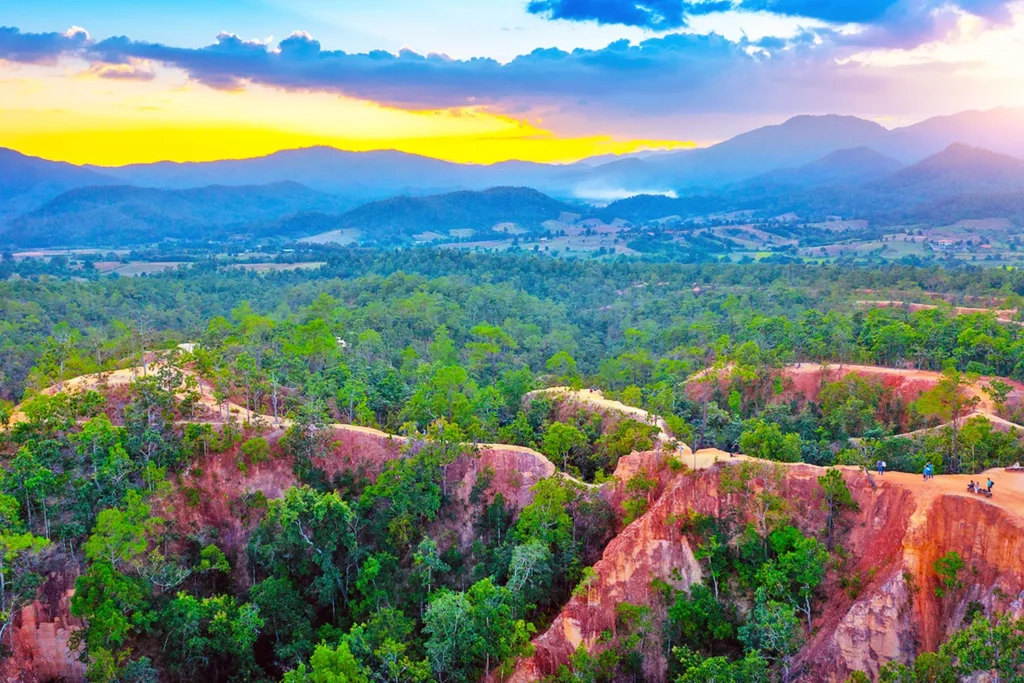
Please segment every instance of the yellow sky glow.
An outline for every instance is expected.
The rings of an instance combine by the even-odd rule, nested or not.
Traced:
[[[155,76],[150,80],[97,77],[104,70],[79,64],[64,64],[58,67],[22,66],[0,63],[0,144],[34,156],[80,164],[116,165],[160,161],[203,161],[260,156],[282,149],[324,144],[351,151],[393,149],[465,163],[490,163],[511,159],[564,163],[592,155],[694,146],[692,142],[668,140],[620,140],[607,136],[563,137],[549,131],[540,122],[518,119],[478,108],[412,112],[327,94],[284,92],[255,85],[238,92],[225,92],[186,82],[181,74],[145,64],[134,65],[136,71]]]

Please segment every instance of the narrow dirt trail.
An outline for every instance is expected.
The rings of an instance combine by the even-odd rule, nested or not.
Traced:
[[[528,398],[534,396],[545,395],[559,398],[563,398],[601,410],[614,411],[631,417],[646,424],[654,425],[659,428],[658,440],[663,443],[671,440],[668,428],[663,419],[644,410],[636,407],[627,405],[618,401],[606,398],[599,389],[574,389],[563,386],[557,386],[530,392],[525,396]]]
[[[872,474],[874,482],[880,486],[899,486],[910,490],[919,504],[918,510],[924,512],[930,508],[933,501],[942,496],[957,496],[971,499],[1001,508],[1012,514],[1024,525],[1024,471],[1013,472],[1000,468],[994,468],[977,475],[939,475],[927,480],[923,479],[922,475],[898,472],[888,472],[884,475]],[[971,480],[984,484],[989,476],[994,482],[992,498],[968,492],[967,487]]]
[[[933,383],[939,382],[943,376],[941,372],[913,369],[905,369],[853,364],[832,364],[803,363],[786,367],[786,375],[793,377],[828,372],[840,373],[844,375],[854,373],[863,377],[898,377],[908,381],[919,381]],[[1009,426],[1016,426],[1024,431],[1024,426],[1014,424],[996,415],[996,408],[993,400],[984,390],[985,385],[996,379],[1008,383],[1018,391],[1024,391],[1024,384],[1003,378],[983,376],[967,387],[969,394],[978,399],[977,409],[972,415],[982,415],[997,423]]]
[[[842,470],[855,473],[859,472],[871,477],[875,485],[880,487],[898,486],[910,491],[918,503],[918,511],[927,511],[934,500],[942,496],[957,496],[996,506],[1005,510],[1019,519],[1024,527],[1024,470],[1010,471],[1003,468],[994,468],[976,475],[938,475],[926,480],[919,474],[899,472],[888,472],[882,475],[872,472],[866,473],[860,467],[840,466]],[[683,463],[690,467],[696,465],[696,469],[708,469],[719,463],[734,463],[757,460],[741,454],[733,454],[717,449],[701,449],[685,459]],[[983,484],[990,476],[994,483],[992,498],[969,492],[966,488],[971,481]],[[803,463],[793,463],[793,467],[814,467]],[[823,474],[826,468],[819,468]],[[792,465],[782,464],[786,468]]]
[[[994,314],[998,322],[1022,326],[1024,322],[1017,321],[1012,318],[1018,313],[1017,309],[999,309],[955,306],[951,308],[956,315],[965,315],[983,313],[989,313]],[[859,300],[854,303],[861,307],[887,308],[892,307],[908,307],[911,313],[923,310],[933,310],[939,308],[939,305],[908,302],[896,300]]]
[[[250,422],[259,422],[272,428],[287,429],[293,425],[294,421],[285,417],[275,419],[273,415],[248,411],[245,407],[231,401],[219,403],[213,398],[213,390],[210,384],[190,371],[183,369],[184,374],[195,378],[201,386],[201,397],[199,403],[215,415],[214,419],[201,419],[183,420],[181,423],[221,425],[225,422],[222,416],[225,408],[232,417],[240,420],[248,417]],[[106,387],[126,386],[144,375],[141,366],[119,370],[80,376],[64,381],[64,392],[79,392]],[[330,423],[325,426],[334,431],[347,431],[400,442],[407,442],[409,437],[393,434],[374,428],[344,423]],[[546,455],[528,447],[506,444],[474,443],[473,447],[479,450],[521,453],[548,462]],[[557,475],[581,487],[593,489],[600,488],[600,485],[586,482],[556,469]],[[11,425],[26,420],[25,414],[19,410],[12,415]],[[56,385],[40,392],[50,396],[58,393]],[[149,365],[149,374],[153,373],[154,364]]]

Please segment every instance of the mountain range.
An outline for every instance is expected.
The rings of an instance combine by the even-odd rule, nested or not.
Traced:
[[[984,196],[1000,195],[1004,207],[1024,185],[1024,109],[999,109],[934,118],[912,126],[890,130],[876,123],[848,116],[797,116],[781,124],[759,128],[706,148],[588,159],[565,165],[512,161],[489,165],[460,164],[393,151],[347,152],[325,147],[286,150],[260,158],[196,163],[165,162],[117,167],[82,167],[39,159],[0,148],[0,245],[126,244],[170,238],[215,239],[231,234],[298,236],[326,225],[400,234],[465,227],[488,228],[501,221],[534,226],[566,209],[566,201],[579,205],[588,200],[612,200],[640,195],[664,195],[616,202],[598,213],[620,210],[627,221],[741,208],[766,211],[904,216],[927,204],[971,196],[965,204],[984,210]],[[532,192],[473,193],[495,187],[532,188]]]

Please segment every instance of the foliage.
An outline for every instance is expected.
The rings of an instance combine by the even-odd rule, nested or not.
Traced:
[[[957,551],[950,551],[933,562],[933,568],[939,579],[940,585],[935,590],[937,596],[941,598],[948,592],[954,592],[962,588],[964,584],[959,574],[966,568],[966,563]]]

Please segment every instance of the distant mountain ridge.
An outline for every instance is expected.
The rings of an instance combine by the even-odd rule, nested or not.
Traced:
[[[342,215],[338,222],[339,227],[358,229],[366,234],[382,238],[403,237],[408,238],[416,233],[433,232],[442,233],[459,229],[488,230],[501,223],[514,223],[523,229],[536,230],[546,221],[557,219],[561,213],[575,211],[576,207],[554,199],[534,189],[518,187],[497,187],[482,191],[465,191],[425,197],[397,197],[364,205]]]
[[[77,188],[61,194],[41,207],[10,221],[0,229],[0,242],[37,246],[49,246],[73,244],[110,246],[157,242],[168,238],[198,240],[223,237],[234,232],[250,234],[259,232],[258,224],[305,211],[341,212],[351,206],[335,196],[315,191],[298,183],[289,181],[269,185],[232,187],[217,185],[185,190],[171,190],[118,185]]]
[[[813,187],[829,185],[854,185],[882,179],[904,168],[903,163],[880,153],[869,147],[859,147],[835,151],[813,162],[792,168],[774,170],[746,181],[746,185],[750,186],[759,184],[782,187]]]
[[[842,215],[898,222],[902,220],[937,220],[945,210],[956,216],[955,220],[993,217],[1008,212],[1015,216],[1022,215],[1020,198],[1024,196],[1024,160],[955,142],[942,151],[907,167],[870,149],[845,150],[798,168],[775,171],[718,191],[700,192],[677,198],[639,196],[615,202],[597,213],[604,217],[617,217],[635,221],[649,221],[671,216],[692,217],[718,212],[753,210],[767,216],[789,213],[821,219],[829,215]]]
[[[10,149],[0,148],[0,222],[6,216],[16,215],[37,207],[63,192],[73,188],[113,184],[119,182],[114,178],[85,168],[62,162],[55,162],[25,155]]]
[[[955,194],[989,192],[1004,192],[1024,189],[1024,160],[956,142],[942,151],[875,183],[870,187],[890,192],[910,192],[936,198]]]
[[[216,183],[226,185],[261,185],[290,180],[320,191],[373,198],[399,193],[429,193],[461,188],[482,189],[526,178],[537,179],[564,173],[567,167],[529,162],[511,161],[486,166],[456,163],[419,155],[390,150],[351,152],[323,146],[278,151],[266,156],[248,159],[205,162],[139,164],[119,167],[89,167],[134,185],[182,189]]]
[[[84,167],[38,159],[0,148],[0,243],[86,239],[112,244],[179,235],[220,237],[228,225],[251,234],[292,235],[318,226],[361,223],[370,230],[421,231],[462,227],[485,229],[495,215],[515,213],[512,206],[497,212],[494,198],[465,197],[450,205],[435,197],[464,191],[483,192],[493,187],[532,188],[544,198],[520,196],[522,221],[532,222],[552,208],[544,202],[584,199],[599,203],[640,195],[664,195],[663,201],[644,198],[628,203],[615,203],[636,220],[662,210],[685,216],[710,209],[849,214],[888,209],[905,212],[917,205],[970,193],[976,207],[986,194],[1012,195],[1024,186],[1024,176],[1014,155],[1024,155],[1024,109],[1000,109],[935,118],[897,130],[851,116],[797,116],[777,125],[756,129],[707,148],[595,158],[565,165],[512,161],[489,165],[466,165],[394,151],[346,152],[327,147],[286,150],[260,158],[197,163],[141,164],[114,168]],[[354,215],[344,215],[347,209],[370,202],[383,202]],[[276,184],[297,182],[307,192],[285,191]],[[133,187],[127,189],[76,193],[80,188]]]

